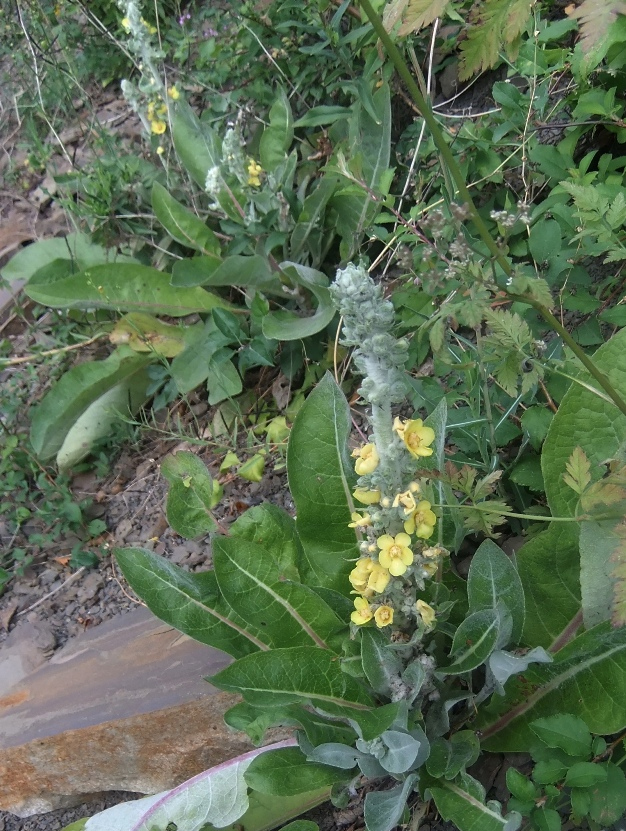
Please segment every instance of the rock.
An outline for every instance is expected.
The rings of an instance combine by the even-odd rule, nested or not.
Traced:
[[[0,651],[0,696],[3,696],[32,672],[46,662],[53,652],[56,642],[50,627],[41,621],[35,623],[22,619],[9,634],[4,642]]]
[[[153,793],[170,788],[202,771],[251,749],[247,736],[229,731],[223,723],[223,714],[237,699],[210,686],[202,677],[218,672],[231,660],[224,654],[194,641],[159,621],[146,609],[138,609],[87,630],[72,640],[47,663],[0,698],[0,808],[22,817],[84,802],[86,796],[113,790]]]
[[[100,591],[104,586],[104,579],[101,573],[94,571],[87,575],[78,589],[76,594],[76,598],[79,603],[83,603],[87,600],[93,599]]]

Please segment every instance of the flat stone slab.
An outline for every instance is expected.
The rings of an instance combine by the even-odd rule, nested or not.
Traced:
[[[223,722],[223,714],[238,698],[215,689],[202,678],[217,672],[231,661],[228,655],[194,641],[156,618],[143,608],[112,619],[70,641],[45,664],[9,690],[0,700],[0,808],[22,817],[75,804],[109,789],[153,793],[168,789],[198,773],[252,748],[245,735],[229,731]]]

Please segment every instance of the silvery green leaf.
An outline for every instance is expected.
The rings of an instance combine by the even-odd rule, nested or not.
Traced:
[[[541,647],[537,647],[523,655],[515,655],[509,652],[502,650],[497,650],[492,653],[488,660],[488,666],[496,683],[496,688],[500,694],[504,694],[504,685],[511,676],[524,672],[531,663],[551,663],[554,659]]]
[[[358,760],[367,755],[359,750],[340,743],[333,742],[320,745],[307,753],[307,761],[318,762],[347,770],[351,769],[356,766]]]
[[[379,759],[381,765],[389,772],[395,774],[404,773],[412,768],[417,758],[420,747],[420,743],[418,740],[407,733],[392,730],[388,730],[383,733],[381,737],[387,749],[383,756]]]
[[[419,767],[426,762],[430,753],[430,743],[424,731],[419,725],[409,731],[410,735],[419,742],[420,746],[418,752],[415,762],[415,767]]]
[[[401,670],[401,662],[399,656],[391,647],[389,640],[379,629],[363,629],[361,641],[361,657],[364,671],[368,681],[375,691],[383,695],[390,696],[392,680],[398,680]]]
[[[384,777],[388,775],[388,773],[373,756],[364,755],[363,757],[358,760],[358,765],[363,775],[370,779],[375,779]]]
[[[516,569],[510,558],[492,540],[485,540],[476,551],[469,570],[467,586],[470,612],[499,608],[507,610],[511,617],[511,640],[515,643],[519,642],[524,623],[524,591]]]
[[[407,799],[418,779],[417,774],[410,774],[404,782],[389,790],[384,791],[370,792],[366,795],[364,809],[365,820],[368,831],[391,831],[401,820],[406,804]]]
[[[410,689],[410,693],[406,694],[405,699],[409,705],[413,704],[420,691],[423,684],[426,679],[426,673],[424,667],[417,658],[407,666],[402,675],[402,680]]]
[[[443,696],[437,701],[432,703],[426,717],[426,726],[427,734],[432,738],[443,735],[450,730],[449,711],[458,703],[472,698],[473,693],[466,693],[458,696],[447,698]]]

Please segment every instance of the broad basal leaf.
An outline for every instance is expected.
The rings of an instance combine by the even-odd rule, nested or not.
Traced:
[[[488,539],[479,546],[472,559],[468,576],[468,595],[470,612],[503,607],[511,617],[512,624],[511,643],[517,643],[521,636],[524,623],[524,594],[521,582],[513,563],[495,543]]]
[[[150,267],[132,263],[122,263],[114,265],[98,265],[49,285],[27,285],[24,290],[34,301],[55,308],[96,309],[110,309],[118,311],[137,311],[180,317],[196,312],[207,312],[218,305],[229,309],[230,304],[213,294],[201,288],[175,288],[170,285],[169,275]]]
[[[237,657],[245,655],[258,649],[267,649],[266,643],[250,631],[248,626],[221,598],[213,572],[190,574],[159,555],[140,548],[127,548],[114,551],[118,563],[127,581],[138,596],[143,599],[156,616],[193,638]]]
[[[229,528],[230,535],[247,540],[263,547],[270,552],[277,564],[279,571],[287,580],[299,580],[299,569],[302,556],[302,547],[297,533],[295,520],[283,509],[271,503],[265,503],[253,507],[244,512]]]
[[[38,272],[54,261],[65,263],[65,276],[82,271],[91,266],[107,263],[124,262],[132,262],[132,258],[118,254],[114,249],[107,249],[94,243],[88,235],[78,232],[62,237],[56,237],[36,241],[18,251],[0,271],[0,275],[8,282],[29,280]]]
[[[64,374],[35,409],[31,424],[31,442],[36,453],[44,460],[52,458],[57,454],[71,429],[92,404],[125,383],[132,383],[132,378],[142,376],[146,366],[153,360],[152,356],[138,354],[126,346],[120,346],[107,360],[84,363],[74,367]],[[111,403],[111,408],[121,403],[116,397]],[[123,403],[128,408],[128,394]]]
[[[352,562],[359,557],[354,531],[348,527],[352,506],[351,493],[355,479],[347,452],[347,441],[350,430],[349,409],[343,393],[328,373],[310,395],[295,419],[289,442],[287,460],[289,484],[297,510],[296,525],[304,553],[301,571],[305,583],[334,589],[343,594],[348,594],[351,588],[346,576],[352,568]]]
[[[144,313],[134,312],[126,315],[116,323],[109,335],[110,342],[115,345],[127,344],[132,349],[137,352],[151,353],[156,356],[172,358],[181,352],[185,347],[190,330],[177,325],[167,324],[150,315]]]
[[[165,188],[156,181],[152,189],[152,206],[157,218],[169,235],[179,243],[193,249],[210,258],[214,258],[218,263],[221,259],[220,252],[221,248],[219,240],[211,229],[191,211],[173,198]]]
[[[296,263],[284,262],[280,264],[281,270],[286,273],[295,285],[304,287],[316,298],[317,308],[312,315],[305,316],[284,310],[271,312],[264,316],[262,323],[263,334],[266,338],[285,341],[300,340],[322,331],[335,318],[336,310],[330,296],[327,278],[321,272]]]
[[[295,647],[287,649],[275,649],[242,658],[208,680],[218,688],[239,693],[248,701],[259,706],[277,706],[285,703],[310,701],[323,708],[326,703],[340,705],[355,711],[367,709],[375,704],[364,688],[353,678],[343,672],[336,657],[330,651],[314,647]]]
[[[219,537],[213,541],[213,557],[215,572],[221,592],[227,602],[246,620],[263,631],[267,643],[274,648],[313,645],[328,649],[328,643],[345,625],[318,595],[309,588],[297,582],[286,581],[273,555],[263,547],[240,537]]]
[[[602,462],[617,457],[626,440],[626,419],[617,408],[580,384],[573,383],[564,397],[552,421],[543,447],[542,468],[547,496],[551,512],[556,516],[574,517],[580,496],[566,483],[567,465],[578,446],[588,460],[592,483],[601,479],[605,472]],[[518,571],[524,588],[527,606],[524,640],[528,645],[549,647],[580,609],[580,562],[578,550],[579,523],[558,522],[524,545],[517,554]],[[623,358],[626,341],[626,328],[595,352],[594,361],[622,396],[626,395],[626,369]],[[594,386],[593,378],[583,377],[585,381]]]
[[[495,808],[493,801],[486,805],[484,789],[480,795],[477,788],[473,793],[471,788],[452,782],[441,781],[437,786],[429,786],[428,790],[435,802],[438,811],[444,819],[453,822],[455,826],[463,831],[515,831],[520,827],[522,819],[520,815],[513,812],[505,817]]]
[[[593,733],[604,735],[620,732],[626,726],[626,628],[613,629],[606,621],[580,635],[555,654],[553,664],[533,664],[526,669],[523,675],[509,680],[505,699],[494,697],[490,706],[491,713],[485,711],[475,726],[481,730],[483,746],[490,750],[506,752],[527,751],[532,743],[532,733],[529,724],[536,719],[559,712],[572,714],[581,718]]]

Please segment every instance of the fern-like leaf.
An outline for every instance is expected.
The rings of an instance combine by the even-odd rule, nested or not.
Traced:
[[[488,0],[477,6],[477,19],[469,30],[467,38],[461,45],[461,57],[459,74],[460,80],[467,80],[475,74],[487,70],[496,64],[502,47],[512,44],[525,28],[535,0]]]
[[[402,21],[398,31],[399,36],[405,36],[417,31],[430,24],[437,18],[442,16],[451,0],[409,0],[402,16]]]
[[[591,481],[590,468],[590,463],[588,458],[580,446],[576,446],[566,464],[566,472],[563,476],[563,481],[579,495],[581,496]]]
[[[579,20],[581,39],[580,43],[583,53],[588,54],[608,33],[611,26],[617,18],[618,14],[626,14],[626,3],[613,0],[584,0],[581,5],[577,7],[571,12],[570,17]]]

